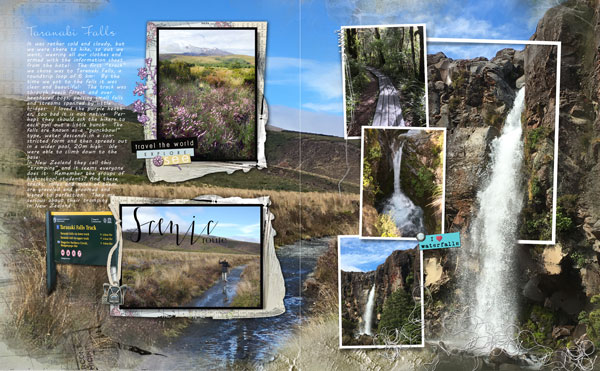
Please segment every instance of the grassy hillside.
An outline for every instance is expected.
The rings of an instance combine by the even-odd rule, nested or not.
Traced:
[[[301,179],[303,192],[321,192],[338,191],[338,184],[346,172],[345,150],[347,145],[350,170],[341,186],[342,193],[359,193],[360,161],[360,145],[358,141],[345,142],[343,138],[313,134],[301,134],[290,131],[268,131],[265,149],[268,168],[261,170],[253,170],[247,173],[237,172],[230,175],[223,173],[209,175],[186,183],[192,186],[211,186],[247,189],[299,191]],[[135,113],[125,109],[110,114],[114,117],[119,116],[125,119],[112,136],[128,141],[118,145],[119,156],[113,159],[114,163],[125,167],[126,174],[117,176],[118,184],[148,184],[144,161],[136,159],[130,148],[130,141],[143,139],[142,126],[135,121]],[[15,149],[17,154],[25,156],[25,144],[27,137],[25,115],[26,105],[24,101],[3,98],[1,103],[11,105],[16,112],[21,112],[14,126],[19,140],[12,143],[11,154]],[[41,106],[41,112],[59,112],[58,116],[47,116],[52,123],[69,122],[69,118],[76,114],[88,121],[92,120],[110,122],[109,118],[96,113],[80,112],[70,109],[51,106]],[[12,169],[5,169],[7,173],[23,180],[27,173],[27,164],[23,157]],[[90,128],[85,125],[77,130],[90,133]],[[300,168],[300,146],[302,146],[302,165]]]
[[[161,235],[157,233],[150,235],[143,233],[139,242],[133,242],[133,239],[137,237],[137,232],[123,232],[124,248],[149,249],[156,249],[166,251],[193,251],[219,253],[234,254],[260,254],[260,244],[229,239],[222,243],[202,243],[202,237],[215,237],[213,236],[195,236],[196,241],[192,246],[190,243],[190,236],[183,237],[184,231],[179,235],[180,246],[176,242],[176,236],[173,234],[167,234]]]
[[[212,66],[231,66],[237,64],[241,66],[254,66],[255,62],[255,58],[252,56],[232,54],[233,55],[217,56],[194,56],[179,54],[161,54],[158,60],[169,60],[173,62],[178,61],[197,65]]]
[[[131,152],[129,140],[143,140],[142,126],[134,121],[136,116],[129,111],[123,111],[126,123],[114,134],[128,141],[119,147],[120,158],[115,160],[128,166],[128,174],[119,177],[117,184],[107,185],[106,195],[190,199],[202,194],[211,194],[227,197],[251,198],[268,195],[272,200],[273,226],[277,232],[274,243],[278,246],[291,243],[299,239],[356,233],[358,226],[358,202],[360,150],[358,143],[345,141],[339,137],[268,131],[266,145],[267,169],[230,174],[215,174],[182,183],[148,183],[143,161],[136,160]],[[87,267],[72,265],[60,265],[57,292],[49,298],[42,289],[45,269],[45,235],[44,221],[46,208],[27,208],[23,206],[14,209],[8,228],[19,243],[11,244],[8,266],[15,279],[20,296],[11,303],[11,316],[12,335],[23,338],[35,347],[71,346],[70,338],[64,335],[78,329],[102,326],[102,338],[109,342],[122,341],[131,333],[142,334],[139,338],[152,339],[163,333],[174,334],[186,324],[182,321],[158,321],[156,326],[148,326],[148,322],[138,319],[111,318],[100,303],[102,284],[106,282],[106,269],[102,267]],[[56,186],[66,188],[66,192],[59,190],[53,197],[69,205],[56,211],[95,211],[108,209],[108,199],[97,194],[88,184],[79,183],[72,187],[63,183],[42,183],[29,189],[26,181],[27,167],[24,153],[26,137],[25,101],[10,100],[14,115],[12,130],[18,133],[17,140],[10,142],[10,151],[19,154],[20,165],[6,172],[17,175],[5,180],[7,191],[16,202],[25,200],[28,191]],[[255,286],[256,274],[249,268],[254,264],[249,260],[239,292],[239,303],[255,302],[256,293],[248,288]],[[345,159],[346,143],[350,171],[342,185],[342,193],[338,195],[338,181],[346,174]],[[177,294],[165,281],[164,286],[148,284],[147,289]],[[194,272],[188,271],[187,278],[209,281],[218,277],[218,273],[195,278]],[[175,252],[168,253],[203,256],[213,255],[199,252]],[[144,247],[137,249],[139,253],[166,252]],[[238,253],[229,256],[242,258],[256,255],[240,253],[243,248],[237,247]],[[199,293],[194,290],[179,293],[183,299]],[[87,310],[81,310],[81,301],[95,303]],[[173,263],[181,272],[185,268],[184,263]],[[89,201],[73,198],[74,191]],[[156,297],[156,292],[147,291],[146,298]],[[64,109],[65,116],[69,117],[72,110]],[[302,149],[302,164],[300,164],[300,149]],[[301,181],[303,193],[299,193]]]

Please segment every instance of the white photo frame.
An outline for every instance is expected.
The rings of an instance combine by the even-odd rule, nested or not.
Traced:
[[[342,238],[354,238],[360,240],[358,241],[365,240],[356,235],[338,235],[338,253],[338,307],[339,349],[381,349],[416,348],[423,348],[425,345],[425,320],[424,309],[425,305],[424,300],[424,281],[423,252],[418,245],[418,241],[414,239],[416,247],[419,253],[420,275],[420,286],[419,284],[421,303],[420,307],[421,325],[421,344],[415,344],[383,345],[343,345],[342,340],[342,306],[341,263]],[[393,240],[389,240],[385,242],[393,243]]]
[[[364,131],[368,129],[385,130],[396,130],[403,131],[416,130],[431,131],[429,130],[438,131],[442,131],[444,137],[442,174],[443,172],[442,181],[442,200],[443,198],[441,213],[441,234],[445,233],[445,222],[444,224],[445,214],[446,174],[446,145],[447,143],[446,128],[436,127],[385,127],[363,126],[361,132],[361,150],[360,177],[361,181],[360,185],[359,222],[359,234],[361,239],[371,239],[394,240],[412,240],[416,241],[416,237],[387,237],[367,236],[363,236],[363,211],[362,213],[363,205],[363,183],[364,155],[365,151],[364,144]]]
[[[246,161],[210,161],[194,162],[177,166],[155,166],[151,158],[145,161],[148,178],[152,182],[164,181],[169,182],[180,182],[201,177],[209,174],[223,172],[230,174],[239,170],[247,172],[254,168],[261,169],[268,167],[265,155],[266,125],[268,118],[268,109],[264,94],[266,55],[267,22],[190,22],[168,21],[154,21],[147,24],[146,58],[150,60],[150,68],[156,72],[157,66],[157,29],[179,28],[204,29],[241,29],[256,28],[256,57],[255,61],[256,77],[256,100],[255,104],[256,110],[256,160]],[[146,109],[147,122],[144,129],[144,136],[147,141],[157,139],[157,114],[151,109]],[[157,108],[157,94],[154,90],[153,84],[148,78],[146,85],[145,100]]]
[[[276,316],[285,312],[284,300],[285,292],[285,285],[283,275],[279,261],[275,253],[274,237],[276,233],[272,226],[272,221],[274,217],[269,208],[271,202],[268,196],[249,199],[245,199],[238,197],[223,198],[213,195],[204,195],[190,200],[180,199],[167,199],[119,196],[111,196],[109,206],[118,223],[120,219],[120,204],[136,204],[203,205],[230,205],[259,204],[263,206],[263,213],[262,217],[263,227],[262,241],[263,245],[262,258],[262,309],[130,309],[124,309],[117,305],[110,305],[110,316],[156,318],[179,317],[186,317],[224,319],[259,318]]]
[[[553,46],[557,47],[557,57],[556,77],[557,77],[555,93],[555,112],[554,137],[553,180],[552,184],[553,190],[552,223],[551,240],[517,240],[518,244],[533,245],[543,245],[556,244],[556,225],[558,174],[558,156],[559,134],[560,127],[559,123],[560,119],[559,113],[560,109],[560,102],[561,50],[561,41],[518,40],[472,39],[445,38],[428,38],[427,43],[470,44],[489,44],[512,45],[530,45]]]

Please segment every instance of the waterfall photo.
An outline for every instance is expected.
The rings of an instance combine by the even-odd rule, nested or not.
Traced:
[[[256,71],[256,28],[202,28],[180,27],[157,27],[157,49],[158,59],[157,88],[158,92],[157,101],[158,114],[157,133],[158,138],[198,138],[198,143],[192,161],[257,161],[257,126],[256,103],[257,98]]]
[[[418,233],[433,234],[442,233],[444,210],[445,144],[445,129],[437,128],[385,128],[363,127],[362,146],[362,170],[360,227],[361,237],[394,238],[414,238]]]
[[[428,260],[426,272],[433,301],[443,300],[446,304],[437,306],[426,312],[427,331],[436,337],[453,339],[452,349],[475,356],[501,354],[519,366],[528,366],[544,363],[545,358],[563,337],[556,332],[574,321],[582,309],[580,296],[567,287],[573,276],[563,259],[565,252],[560,244],[548,246],[554,242],[555,232],[570,233],[576,214],[572,196],[567,193],[557,200],[556,187],[558,123],[557,101],[560,88],[557,73],[560,61],[558,44],[551,42],[514,42],[464,43],[439,39],[429,45],[431,53],[428,57],[430,116],[432,125],[447,127],[446,232],[461,232],[462,248],[437,253]],[[547,295],[548,290],[559,290],[560,294]],[[469,303],[459,311],[451,309]]]
[[[342,27],[341,33],[342,41],[342,60],[344,99],[345,139],[360,139],[362,126],[408,126],[423,127],[427,125],[427,102],[426,37],[425,24],[413,24],[411,25],[357,26]]]
[[[121,209],[123,237],[122,270],[121,283],[127,285],[123,309],[218,309],[222,308],[241,309],[258,309],[262,307],[262,242],[261,221],[262,205],[128,205],[122,204]]]
[[[422,253],[415,241],[393,240],[371,240],[361,239],[357,236],[338,236],[339,266],[340,348],[423,347],[423,328]]]

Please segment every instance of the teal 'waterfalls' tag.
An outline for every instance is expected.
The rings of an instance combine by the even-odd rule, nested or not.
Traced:
[[[421,250],[426,250],[446,248],[459,247],[461,246],[460,239],[460,232],[453,232],[455,233],[450,233],[431,235],[426,235],[423,241],[420,241],[419,244]]]

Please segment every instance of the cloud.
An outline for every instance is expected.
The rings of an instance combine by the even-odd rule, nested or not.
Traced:
[[[322,112],[333,112],[337,113],[342,112],[342,102],[336,103],[315,103],[307,102],[302,105],[302,107],[306,108],[313,111]]]
[[[267,76],[272,75],[278,76],[274,79],[268,79],[268,84],[273,84],[286,85],[299,82],[298,74],[300,74],[303,87],[310,91],[316,93],[325,99],[331,99],[340,98],[342,94],[341,63],[327,62],[296,58],[284,57],[267,57]]]
[[[330,135],[344,137],[344,129],[343,116],[320,112],[313,112],[285,106],[273,105],[269,107],[269,124],[284,129],[294,131],[302,131],[308,133],[317,133],[326,135]]]
[[[364,272],[361,269],[350,265],[341,265],[340,269],[343,271],[348,272]]]
[[[340,239],[340,265],[344,271],[348,271],[353,268],[362,271],[370,271],[374,270],[381,264],[396,250],[410,249],[416,247],[417,241],[391,240],[377,240],[361,239],[357,237],[345,237]]]
[[[323,98],[328,100],[331,99],[341,98],[343,93],[342,90],[341,63],[334,63],[320,62],[309,60],[302,60],[300,66],[302,83],[307,89],[317,93]]]
[[[315,94],[319,99],[321,104],[329,108],[325,111],[331,111],[332,104],[337,104],[341,106],[340,101],[343,93],[342,88],[341,67],[341,63],[337,62],[329,62],[287,57],[267,57],[267,84],[287,86],[301,84],[304,91]]]
[[[254,56],[255,52],[255,32],[251,30],[221,29],[161,29],[159,32],[159,53],[181,53],[194,50],[194,48],[216,48],[236,54],[242,54]]]
[[[442,37],[465,38],[477,38],[500,39],[505,39],[508,33],[505,26],[499,27],[495,27],[488,21],[472,18],[446,16],[439,21],[432,24],[431,31],[427,30],[430,36]]]
[[[377,1],[365,0],[326,0],[326,8],[329,16],[344,25],[396,24],[405,23],[427,23],[427,36],[461,38],[487,38],[510,39],[521,38],[525,29],[533,30],[539,20],[548,9],[565,2],[565,0],[507,0],[492,2],[460,2],[444,0],[381,0]],[[495,20],[493,24],[485,19]]]

